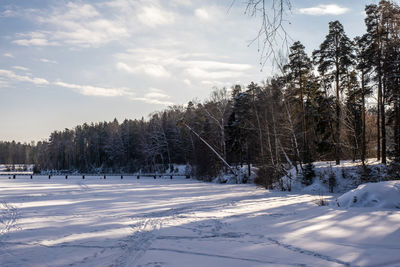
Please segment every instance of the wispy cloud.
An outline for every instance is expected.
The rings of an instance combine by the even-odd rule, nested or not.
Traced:
[[[162,65],[152,64],[142,64],[138,66],[132,67],[127,64],[122,62],[118,62],[116,65],[117,69],[120,70],[130,73],[143,73],[148,75],[151,76],[160,78],[165,77],[170,77],[171,75]]]
[[[155,88],[150,88],[148,93],[145,94],[146,99],[147,98],[160,99],[167,99],[171,98],[170,96],[166,94],[163,90]]]
[[[29,71],[29,68],[28,68],[21,66],[12,66],[13,69],[24,71]]]
[[[149,88],[147,92],[142,96],[138,96],[132,95],[129,98],[130,100],[135,101],[139,101],[147,104],[164,105],[164,106],[173,105],[173,103],[168,99],[172,98],[163,90],[156,88]]]
[[[163,25],[166,25],[174,23],[175,19],[174,14],[171,12],[162,9],[162,8],[154,6],[146,6],[142,8],[140,14],[139,12],[138,18],[141,23],[150,27],[155,27]]]
[[[196,67],[194,67],[186,69],[186,73],[191,76],[195,78],[202,79],[208,79],[206,78],[213,79],[225,79],[244,75],[243,73],[234,71],[225,71],[227,70],[221,71],[214,71]]]
[[[167,95],[165,91],[157,88],[149,88],[148,92],[142,97],[131,97],[132,100],[140,101],[149,104],[165,105],[166,106],[174,104],[172,102],[168,100],[168,99],[172,98],[168,95]]]
[[[203,21],[207,22],[216,21],[220,18],[224,16],[223,12],[221,12],[221,9],[215,6],[207,6],[203,7],[195,9],[194,14],[197,18]]]
[[[201,54],[184,54],[174,51],[165,51],[161,49],[130,49],[125,53],[117,54],[116,57],[119,60],[123,60],[131,63],[127,63],[119,61],[116,65],[117,69],[132,73],[144,73],[156,77],[168,77],[172,75],[167,69],[171,69],[175,75],[184,75],[186,80],[189,76],[195,79],[224,79],[233,78],[246,75],[246,72],[250,71],[254,68],[251,65],[247,64],[234,63],[214,60],[201,60],[197,58],[207,58],[207,55]]]
[[[10,53],[4,53],[3,56],[6,57],[10,58],[14,58],[14,55]]]
[[[79,93],[83,95],[90,96],[114,97],[119,96],[132,96],[133,94],[134,93],[130,92],[125,88],[106,88],[89,85],[82,85],[67,83],[60,81],[58,81],[54,83],[54,84],[61,87],[72,89]]]
[[[127,25],[120,21],[118,17],[114,18],[106,18],[94,5],[69,2],[64,5],[42,14],[36,14],[33,18],[34,22],[44,27],[44,30],[17,34],[17,38],[12,42],[18,45],[25,46],[53,46],[62,44],[66,44],[83,47],[100,46],[115,40],[129,36]]]
[[[12,42],[14,43],[21,46],[54,46],[59,45],[57,42],[48,40],[47,34],[43,32],[31,32],[27,33],[21,33],[17,34],[17,38],[20,38],[15,40]]]
[[[203,20],[209,20],[210,18],[210,16],[206,9],[202,8],[199,8],[195,10],[195,16]]]
[[[46,63],[57,64],[57,61],[52,60],[44,58],[43,58],[38,59],[42,62]]]
[[[19,75],[12,71],[3,69],[0,69],[0,76],[7,78],[10,82],[16,82],[14,81],[22,82],[26,82],[31,83],[37,85],[47,85],[50,83],[45,79],[36,77],[32,77],[25,75]]]
[[[299,9],[299,12],[302,14],[317,16],[326,15],[340,15],[348,12],[350,8],[342,7],[340,6],[335,4],[331,4],[325,5],[321,4],[313,7]]]

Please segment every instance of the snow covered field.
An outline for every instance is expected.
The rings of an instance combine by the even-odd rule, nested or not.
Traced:
[[[385,210],[374,208],[351,208],[347,209],[315,205],[320,196],[268,191],[250,185],[223,185],[183,179],[159,179],[126,177],[122,180],[117,177],[109,177],[105,180],[98,177],[89,177],[84,180],[78,177],[54,177],[50,180],[45,177],[8,179],[1,177],[0,185],[0,266],[208,266],[400,266],[400,209]]]

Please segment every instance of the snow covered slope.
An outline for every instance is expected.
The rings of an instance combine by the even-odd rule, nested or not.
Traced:
[[[289,171],[287,176],[283,177],[283,184],[286,188],[291,187],[291,190],[295,192],[311,193],[316,194],[325,194],[329,192],[329,177],[332,176],[335,178],[335,185],[332,192],[339,193],[343,193],[355,188],[363,182],[360,178],[361,174],[361,161],[352,162],[351,160],[342,160],[340,165],[335,165],[335,162],[326,161],[314,162],[313,164],[315,176],[311,185],[307,186],[302,183],[302,175],[300,167],[298,165],[299,173],[293,168]],[[381,164],[376,160],[370,159],[367,164],[370,171],[370,178],[379,181],[384,175],[387,167]],[[278,183],[275,188],[280,189],[280,185]]]
[[[206,183],[183,179],[161,179],[126,177],[122,180],[118,177],[88,177],[84,180],[70,176],[67,181],[64,177],[43,177],[8,179],[0,178],[0,266],[199,266],[399,266],[400,260],[400,210],[379,210],[375,208],[347,209],[315,205],[318,196],[310,194],[300,194],[266,191],[253,185],[234,185]]]

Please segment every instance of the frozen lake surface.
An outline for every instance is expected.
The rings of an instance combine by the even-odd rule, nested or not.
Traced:
[[[315,205],[320,196],[291,193],[272,192],[250,185],[226,185],[206,183],[183,179],[161,179],[126,177],[122,180],[118,177],[89,177],[83,181],[80,177],[71,177],[67,180],[62,176],[49,179],[42,177],[31,180],[27,177],[18,177],[14,180],[1,177],[0,185],[0,266],[208,266],[400,266],[400,210],[381,210],[374,208],[357,208],[343,209]]]

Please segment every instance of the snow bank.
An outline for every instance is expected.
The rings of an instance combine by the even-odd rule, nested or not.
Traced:
[[[297,166],[298,172],[293,168],[289,170],[286,176],[282,177],[281,183],[274,184],[274,188],[280,190],[284,189],[289,191],[316,194],[330,194],[330,187],[329,180],[332,175],[334,179],[333,193],[345,193],[363,183],[366,183],[361,179],[362,169],[362,165],[361,161],[342,160],[340,165],[336,165],[334,161],[327,161],[313,162],[313,170],[315,174],[315,177],[313,177],[311,185],[307,185],[303,183],[303,174],[300,166]],[[368,159],[367,164],[370,172],[369,174],[374,182],[385,180],[386,167],[378,161],[374,159]]]
[[[315,182],[309,186],[303,188],[301,192],[314,194],[317,193],[324,193],[328,190],[325,185],[318,181]]]
[[[385,181],[387,182],[369,183],[363,184],[352,190],[344,194],[337,199],[337,204],[338,206],[347,208],[352,207],[374,207],[388,209],[400,209],[400,181]]]

